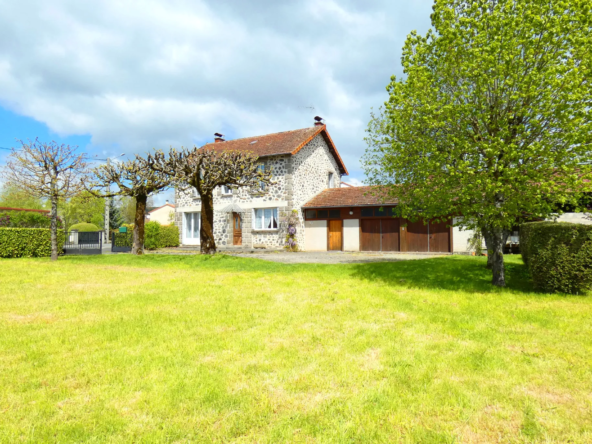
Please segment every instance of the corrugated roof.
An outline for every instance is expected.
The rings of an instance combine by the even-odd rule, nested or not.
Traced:
[[[294,155],[315,137],[319,134],[323,136],[340,169],[342,174],[348,175],[347,170],[337,150],[326,129],[325,125],[316,126],[295,130],[231,140],[222,142],[208,143],[201,148],[219,151],[240,151],[251,152],[259,157],[264,157],[278,155]]]
[[[385,190],[381,191],[380,187],[365,186],[361,187],[335,188],[326,189],[314,197],[302,207],[307,208],[338,207],[363,206],[374,206],[386,204],[394,205],[398,203],[396,199],[390,198],[382,199],[381,196],[385,196]]]

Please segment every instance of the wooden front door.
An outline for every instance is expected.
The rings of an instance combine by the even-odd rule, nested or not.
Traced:
[[[342,220],[328,220],[328,250],[333,251],[338,250],[342,250],[342,242],[343,238],[342,233]]]
[[[242,224],[241,215],[238,213],[233,213],[233,245],[238,246],[242,245]]]
[[[381,219],[382,243],[382,251],[400,251],[399,240],[399,232],[400,218],[392,218],[388,219]]]
[[[424,224],[422,220],[419,220],[415,222],[408,221],[407,230],[407,251],[412,252],[428,252],[428,225]]]
[[[430,252],[450,252],[450,227],[446,225],[450,225],[451,221],[449,219],[448,221],[438,222],[440,223],[430,222],[429,229],[429,248]]]
[[[381,227],[379,219],[361,219],[361,251],[381,251]]]

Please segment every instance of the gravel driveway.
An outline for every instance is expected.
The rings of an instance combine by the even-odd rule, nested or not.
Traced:
[[[250,257],[270,261],[290,264],[305,263],[334,264],[357,263],[380,262],[389,262],[424,259],[446,256],[446,254],[410,253],[383,253],[361,252],[300,252],[296,253],[280,252],[274,252],[234,253],[226,252],[224,253],[242,257]]]

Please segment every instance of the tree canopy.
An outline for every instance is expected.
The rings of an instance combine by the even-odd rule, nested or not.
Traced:
[[[433,6],[432,28],[424,37],[412,31],[405,42],[402,58],[405,78],[392,77],[387,89],[390,98],[369,123],[364,167],[370,184],[389,185],[389,194],[399,199],[401,215],[412,218],[444,218],[461,214],[460,225],[483,230],[493,262],[493,284],[505,285],[502,248],[511,227],[527,219],[547,217],[561,205],[577,202],[591,161],[592,121],[591,66],[592,26],[589,0],[552,1],[488,0],[437,0]]]

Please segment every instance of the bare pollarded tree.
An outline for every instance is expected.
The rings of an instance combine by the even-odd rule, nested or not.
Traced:
[[[272,173],[270,169],[266,170],[260,163],[257,156],[251,152],[235,151],[218,151],[193,147],[193,149],[183,148],[176,150],[172,147],[167,156],[162,150],[148,156],[147,162],[154,171],[167,175],[182,189],[195,188],[201,199],[202,208],[201,213],[200,246],[201,254],[216,254],[216,247],[213,231],[214,216],[213,203],[213,192],[216,187],[225,185],[238,188],[249,187],[264,190],[267,185],[271,184]]]
[[[93,169],[94,177],[88,188],[94,195],[100,197],[127,196],[134,198],[136,208],[134,222],[132,254],[141,255],[144,251],[144,233],[146,206],[149,196],[170,186],[171,182],[171,177],[157,170],[150,168],[146,159],[136,155],[134,159],[121,162],[108,162]],[[116,185],[119,189],[110,192],[111,185]]]
[[[58,257],[57,232],[57,215],[59,202],[79,193],[84,189],[83,180],[87,173],[88,164],[86,154],[76,152],[77,147],[61,144],[55,142],[45,143],[36,139],[27,143],[21,141],[21,148],[12,150],[7,163],[3,169],[2,174],[8,184],[26,192],[30,196],[47,199],[51,202],[51,260],[55,261]]]

